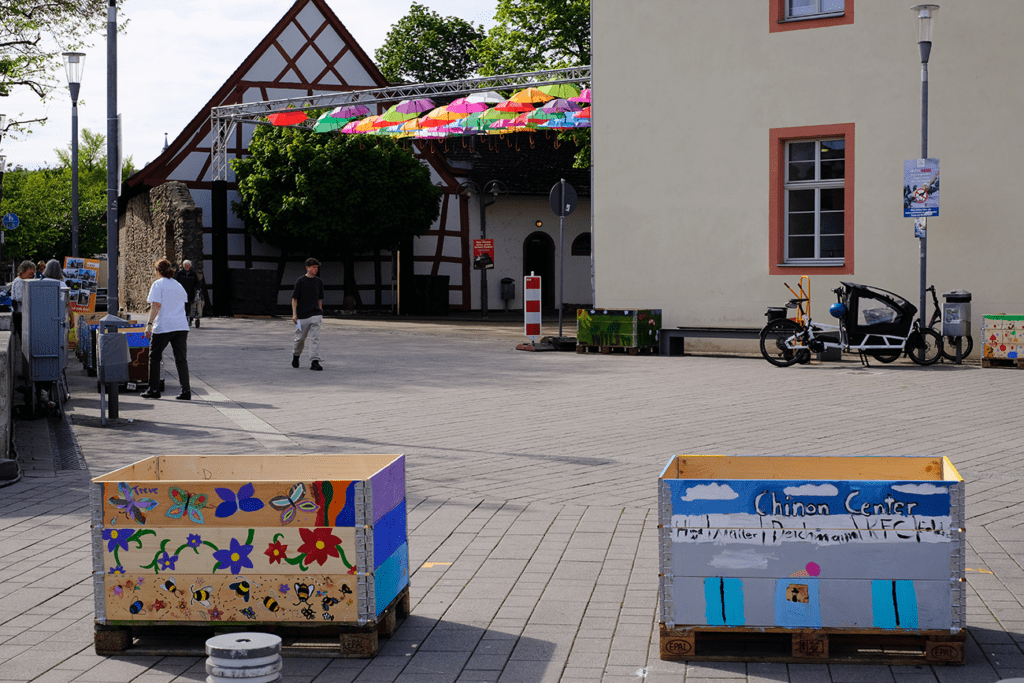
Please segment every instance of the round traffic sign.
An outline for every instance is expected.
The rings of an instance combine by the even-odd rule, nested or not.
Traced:
[[[574,187],[569,183],[562,181],[553,186],[549,195],[549,204],[554,214],[561,217],[569,216],[575,209],[577,204],[577,194]],[[564,197],[563,194],[563,185],[564,187]]]
[[[9,212],[3,216],[2,220],[2,224],[5,230],[13,230],[17,228],[20,224],[20,219],[16,214]]]

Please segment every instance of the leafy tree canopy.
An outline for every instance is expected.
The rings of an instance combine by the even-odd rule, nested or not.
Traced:
[[[281,248],[284,253],[297,252],[314,254],[323,259],[393,246],[404,238],[425,234],[440,214],[441,188],[432,184],[429,170],[392,138],[354,135],[332,136],[284,127],[259,127],[249,146],[249,157],[232,161],[242,201],[233,203],[233,209],[254,237]]]
[[[108,0],[0,0],[0,97],[6,97],[21,89],[30,89],[41,99],[46,100],[57,86],[64,83],[64,79],[57,76],[63,72],[62,52],[78,50],[88,46],[90,38],[106,30]],[[16,122],[12,127],[18,129]]]
[[[72,213],[70,151],[56,150],[62,163],[56,168],[29,171],[19,168],[3,175],[3,199],[0,213],[12,212],[20,216],[20,226],[6,235],[5,256],[15,260],[60,258],[71,254],[71,235]],[[79,162],[79,253],[85,255],[104,252],[106,248],[106,177],[105,136],[83,128]],[[125,162],[123,174],[126,178],[134,171],[130,156]]]
[[[479,63],[479,72],[483,75],[492,75],[525,72],[589,64],[591,59],[590,0],[499,0],[494,18],[497,24],[474,47],[471,54]]]
[[[409,14],[393,25],[384,43],[375,53],[377,63],[387,82],[435,82],[467,78],[477,70],[477,63],[470,55],[471,48],[482,36],[483,27],[473,25],[456,17],[444,17],[422,5],[413,2]]]

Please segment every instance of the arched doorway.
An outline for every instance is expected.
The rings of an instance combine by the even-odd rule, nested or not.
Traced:
[[[523,246],[523,273],[524,277],[532,273],[542,278],[541,302],[542,310],[549,311],[555,309],[555,246],[553,240],[547,233],[538,231],[530,234],[525,240]]]

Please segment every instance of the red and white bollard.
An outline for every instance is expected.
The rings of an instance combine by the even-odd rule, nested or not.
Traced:
[[[524,333],[532,342],[536,342],[541,335],[541,277],[537,276],[532,274],[524,278]]]

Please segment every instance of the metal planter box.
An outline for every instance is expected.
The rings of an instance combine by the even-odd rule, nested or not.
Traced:
[[[948,459],[939,457],[731,456],[682,455],[671,459],[659,479],[659,495],[662,651],[663,659],[700,659],[695,635],[715,631],[748,631],[754,640],[766,633],[799,633],[786,660],[828,655],[829,635],[851,633],[871,636],[920,635],[924,658],[931,663],[963,661],[962,639],[955,637],[966,623],[964,569],[964,483]],[[807,648],[808,639],[818,643]]]
[[[631,348],[657,347],[659,331],[661,327],[662,313],[660,309],[619,310],[605,309],[577,309],[577,344],[584,346]]]
[[[282,455],[274,456],[154,456],[92,480],[93,517],[92,538],[96,624],[108,627],[157,624],[208,625],[212,622],[245,627],[262,624],[289,626],[327,625],[373,626],[406,590],[409,580],[405,486],[405,458],[401,455]]]

